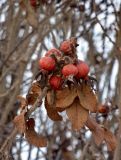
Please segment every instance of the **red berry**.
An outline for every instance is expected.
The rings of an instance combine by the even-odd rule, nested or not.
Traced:
[[[49,81],[50,84],[52,88],[56,90],[59,89],[60,89],[62,82],[62,78],[58,76],[53,76],[55,75],[51,76],[50,80]]]
[[[76,77],[79,78],[83,78],[87,77],[87,76],[89,72],[89,66],[84,62],[80,60],[79,60],[76,66],[77,66],[78,72],[78,73]]]
[[[104,113],[102,114],[107,113],[109,112],[109,108],[104,105],[100,105],[98,108],[98,112],[100,113]]]
[[[77,75],[78,71],[77,67],[76,66],[72,64],[67,64],[69,65],[65,65],[62,70],[62,73],[64,76],[75,75],[73,76]]]
[[[51,71],[55,69],[55,66],[56,64],[54,59],[50,57],[44,57],[39,60],[39,65],[41,69],[44,69],[48,71]]]
[[[72,46],[71,42],[66,40],[67,41],[63,41],[60,46],[60,50],[66,54],[70,54],[72,51]]]
[[[31,6],[36,7],[37,3],[36,4],[36,0],[30,0],[30,2]]]
[[[49,56],[53,55],[57,56],[61,56],[61,54],[60,50],[59,50],[55,48],[51,49],[48,51],[47,52],[45,55],[45,56]]]

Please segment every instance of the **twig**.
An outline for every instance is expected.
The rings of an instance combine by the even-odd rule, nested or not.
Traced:
[[[0,94],[0,98],[6,96],[19,84],[19,80],[18,80],[11,86],[12,87],[5,92],[6,93],[2,93]]]
[[[116,47],[119,51],[119,48],[116,44],[111,38],[105,31],[105,29],[98,18],[96,17],[97,22],[98,22],[102,29],[105,35],[114,46],[116,46]]]
[[[86,155],[88,151],[87,151],[90,144],[90,141],[88,141],[85,145],[83,149],[82,154],[80,158],[80,160],[84,160],[85,156]]]
[[[31,114],[31,113],[35,111],[38,106],[42,101],[42,99],[46,96],[48,88],[49,87],[45,87],[42,92],[41,94],[40,92],[40,94],[33,106],[27,111],[26,118],[28,118]],[[26,109],[26,108],[25,107],[25,109]]]
[[[0,154],[3,154],[5,151],[6,150],[9,148],[10,148],[11,145],[13,141],[12,141],[15,137],[17,133],[17,129],[15,127],[14,129],[10,135],[10,136],[7,137],[7,138],[0,149]]]

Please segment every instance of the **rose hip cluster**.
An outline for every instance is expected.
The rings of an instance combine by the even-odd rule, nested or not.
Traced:
[[[74,130],[78,131],[85,126],[89,128],[95,141],[98,145],[105,141],[107,143],[107,147],[111,150],[114,150],[116,146],[116,140],[112,133],[104,126],[100,125],[91,117],[91,113],[95,113],[97,119],[98,117],[98,112],[103,114],[103,116],[106,120],[110,110],[111,104],[107,102],[103,104],[98,104],[98,101],[96,91],[94,87],[96,79],[88,75],[89,71],[89,67],[84,61],[77,59],[76,48],[78,46],[76,38],[70,38],[69,40],[63,41],[60,45],[59,49],[54,48],[49,50],[39,61],[39,66],[40,70],[35,77],[35,81],[31,86],[26,97],[19,96],[21,111],[19,115],[14,118],[14,123],[18,131],[25,134],[25,136],[29,143],[38,147],[42,147],[47,146],[47,141],[45,137],[38,135],[35,130],[35,122],[34,118],[31,118],[31,114],[36,110],[36,108],[41,106],[43,98],[45,98],[44,101],[46,111],[49,118],[54,121],[62,121],[63,119],[62,115],[60,115],[60,112],[66,111],[66,114],[71,123]]]
[[[47,71],[49,76],[48,78],[48,82],[51,87],[55,90],[61,89],[62,85],[66,79],[67,80],[70,77],[72,77],[77,81],[81,79],[88,79],[89,67],[84,61],[78,59],[76,53],[76,48],[78,45],[75,38],[72,38],[68,40],[62,42],[59,49],[54,48],[49,50],[45,55],[45,57],[42,57],[39,61],[39,66],[41,70],[43,70]]]

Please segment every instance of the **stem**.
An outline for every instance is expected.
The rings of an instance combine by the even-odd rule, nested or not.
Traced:
[[[42,92],[42,94],[41,92],[33,106],[27,111],[26,118],[28,118],[31,114],[31,113],[35,111],[39,104],[42,103],[42,99],[46,96],[48,88],[49,87],[45,87]]]

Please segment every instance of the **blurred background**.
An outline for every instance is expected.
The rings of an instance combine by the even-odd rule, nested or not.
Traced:
[[[121,0],[25,0],[1,0],[0,3],[0,160],[113,160],[121,160],[121,140],[120,136],[121,128],[121,57]],[[15,116],[18,112],[19,107],[19,103],[17,100],[17,95],[26,95],[36,74],[39,72],[38,61],[50,48],[59,48],[60,43],[64,40],[68,39],[71,37],[76,37],[79,45],[77,49],[78,58],[87,62],[90,67],[90,75],[97,79],[97,88],[99,99],[99,103],[104,104],[110,108],[108,115],[99,114],[97,120],[100,124],[105,125],[117,136],[118,143],[115,151],[113,152],[108,151],[105,143],[99,146],[95,145],[94,141],[88,128],[82,128],[79,132],[75,132],[71,129],[71,125],[65,117],[63,122],[54,122],[49,119],[43,106],[37,109],[32,116],[36,119],[36,131],[45,135],[47,135],[48,142],[48,146],[44,148],[38,148],[30,145],[22,135],[16,135],[13,133],[14,127],[12,121]]]

